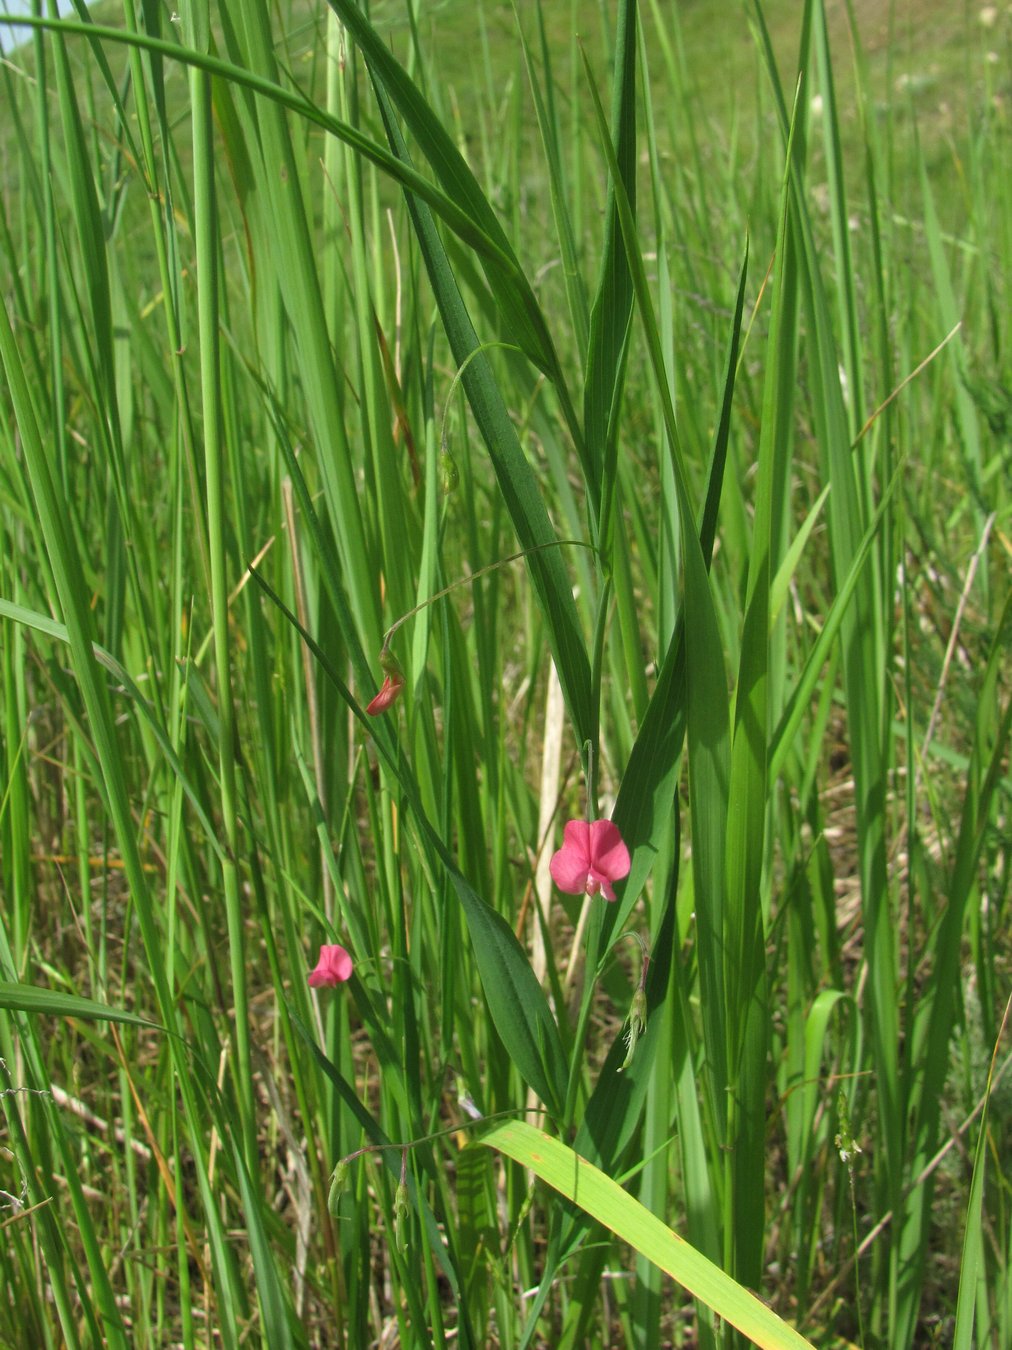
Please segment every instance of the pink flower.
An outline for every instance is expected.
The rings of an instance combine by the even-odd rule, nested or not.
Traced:
[[[385,644],[379,655],[379,663],[384,672],[385,677],[381,688],[368,705],[366,711],[368,715],[375,716],[387,710],[398,698],[406,682],[403,672],[395,656]]]
[[[389,673],[385,677],[380,690],[368,704],[366,709],[367,715],[376,716],[388,709],[398,698],[405,683],[403,675],[398,672],[393,674]]]
[[[309,973],[308,982],[311,987],[334,986],[349,979],[353,970],[353,963],[350,955],[340,944],[321,945],[319,960],[315,969]]]
[[[630,855],[618,829],[610,820],[602,819],[589,823],[582,820],[571,820],[565,825],[563,846],[554,854],[550,864],[550,871],[556,884],[562,892],[593,896],[601,892],[608,901],[616,900],[612,883],[625,877],[630,871]]]

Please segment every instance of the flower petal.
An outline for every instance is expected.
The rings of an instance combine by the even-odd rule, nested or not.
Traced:
[[[603,883],[620,880],[629,874],[631,863],[629,852],[616,825],[612,821],[602,819],[592,823],[589,827],[590,872],[601,880],[606,898],[613,899],[614,893],[609,894],[611,887]]]
[[[311,987],[334,986],[349,979],[353,970],[353,963],[350,954],[339,944],[321,945],[319,960],[314,970],[309,973],[308,982]]]
[[[584,892],[587,884],[588,870],[585,862],[564,847],[554,854],[550,864],[550,871],[556,885],[561,891],[571,894],[580,894]]]
[[[550,864],[550,872],[559,889],[570,894],[579,894],[585,891],[590,862],[590,826],[583,820],[572,820],[565,825],[563,846],[554,854]]]
[[[588,894],[596,894],[599,890],[606,901],[616,901],[616,896],[612,884],[608,879],[591,872],[588,882],[587,891]]]
[[[338,981],[344,982],[349,979],[353,971],[353,962],[349,953],[343,946],[335,944],[330,949],[330,967]]]
[[[371,716],[376,716],[388,709],[396,700],[400,694],[405,682],[403,676],[398,673],[394,674],[388,673],[385,677],[381,688],[367,706],[366,713]]]

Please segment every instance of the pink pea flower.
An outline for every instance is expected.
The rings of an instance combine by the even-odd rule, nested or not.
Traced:
[[[385,711],[396,701],[405,685],[405,677],[399,663],[386,646],[380,652],[379,660],[385,676],[382,686],[366,708],[367,715],[376,716]]]
[[[565,825],[563,846],[554,854],[550,864],[551,875],[561,891],[571,894],[597,895],[600,891],[609,902],[616,899],[612,883],[625,877],[630,871],[630,855],[618,829],[611,820],[602,819],[597,821],[571,820]]]
[[[311,987],[334,986],[349,979],[353,970],[352,958],[345,948],[337,944],[321,946],[319,960],[315,969],[309,973],[308,982]]]
[[[394,703],[399,696],[406,682],[402,674],[388,674],[385,677],[381,688],[367,706],[366,711],[369,716],[376,716],[385,711]]]

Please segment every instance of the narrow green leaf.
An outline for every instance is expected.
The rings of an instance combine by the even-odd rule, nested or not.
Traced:
[[[164,1030],[158,1023],[122,1009],[114,1008],[91,999],[56,991],[33,985],[0,981],[0,1007],[29,1013],[63,1017],[69,1017],[92,1021],[108,1021]]]
[[[499,1035],[522,1077],[535,1091],[556,1119],[562,1118],[567,1068],[557,1026],[527,957],[507,921],[478,895],[456,869],[448,866],[450,880],[462,904],[490,1012]]]
[[[676,926],[677,858],[676,869],[668,887],[657,933],[652,945],[646,983],[647,1025],[637,1044],[631,1063],[625,1069],[621,1067],[626,1054],[626,1039],[621,1033],[613,1043],[588,1102],[574,1146],[586,1157],[610,1173],[614,1169],[638,1127],[649,1085],[654,1076],[657,1046],[664,1040],[662,1024],[670,1017],[666,1002],[672,972]]]
[[[636,0],[621,0],[616,21],[612,102],[613,151],[606,217],[600,280],[592,308],[584,397],[584,428],[591,500],[600,503],[599,535],[606,537],[609,523],[607,517],[613,503],[619,407],[621,401],[627,343],[633,308],[633,289],[616,199],[616,178],[632,215],[636,209]]]
[[[504,265],[483,254],[482,264],[512,339],[520,344],[534,363],[563,391],[565,386],[555,349],[544,316],[502,226],[448,132],[367,18],[363,10],[349,0],[327,0],[365,56],[374,80],[381,84],[404,119],[450,200],[458,203],[480,232],[490,239],[505,261]]]
[[[289,1014],[296,1030],[308,1048],[316,1065],[333,1085],[344,1107],[349,1111],[373,1146],[378,1148],[380,1161],[395,1180],[400,1178],[400,1161],[398,1148],[380,1126],[340,1071],[319,1047],[313,1035],[290,1005]],[[429,1238],[455,1298],[460,1298],[460,1289],[456,1270],[451,1263],[435,1216],[424,1194],[417,1189],[409,1170],[408,1177],[408,1188],[410,1199],[429,1231]]]
[[[388,150],[302,95],[240,65],[146,33],[94,23],[83,24],[75,20],[11,16],[4,21],[14,27],[28,27],[86,36],[91,39],[132,46],[146,50],[157,56],[199,69],[219,77],[226,84],[246,89],[284,107],[342,141],[422,199],[467,243],[494,268],[509,278],[516,290],[522,289],[518,263],[497,244],[453,198],[407,164],[398,161]]]
[[[722,1013],[725,1003],[724,976],[725,836],[729,778],[729,711],[723,653],[704,555],[698,538],[685,464],[660,339],[633,216],[622,183],[597,90],[589,81],[599,135],[613,176],[616,205],[667,439],[676,486],[682,541],[682,559],[685,589],[687,717],[690,799],[693,836],[692,860],[696,893],[701,899],[697,907],[700,960],[708,1056],[708,1088],[715,1117],[723,1122],[727,1108],[727,1054]]]
[[[92,643],[92,649],[96,662],[108,671],[131,699],[146,722],[173,772],[177,777],[205,831],[207,841],[220,858],[223,850],[216,830],[197,790],[179,757],[166,731],[149,702],[145,699],[136,683],[121,664],[98,643]],[[63,643],[70,643],[70,637],[66,626],[44,615],[8,601],[0,597],[0,615],[31,628]]]
[[[589,309],[585,284],[579,268],[579,252],[572,212],[567,200],[566,163],[562,147],[550,50],[545,27],[543,1],[537,0],[537,22],[544,82],[544,93],[540,86],[518,8],[514,0],[514,10],[548,171],[553,215],[556,227],[569,307],[578,349],[583,355],[586,351],[589,328]]]
[[[305,1347],[308,1343],[304,1332],[287,1306],[273,1251],[264,1225],[261,1207],[265,1203],[263,1192],[253,1185],[233,1131],[230,1140],[247,1232],[261,1317],[261,1331],[265,1345],[282,1350]],[[293,1324],[299,1327],[298,1339],[293,1333]]]
[[[549,640],[578,745],[596,740],[596,710],[592,699],[589,660],[560,550],[550,546],[556,539],[537,481],[521,447],[509,414],[484,352],[475,352],[479,344],[443,246],[427,207],[410,194],[406,200],[427,270],[458,368],[464,367],[461,380],[496,473],[497,481],[522,549],[534,549],[526,561],[548,630]],[[405,156],[407,151],[387,99],[378,91],[385,127],[397,157]]]
[[[601,953],[609,950],[612,934],[624,927],[653,868],[662,832],[670,831],[678,767],[684,739],[686,706],[684,617],[679,619],[664,657],[651,699],[623,774],[613,816],[632,854],[631,873],[623,884],[618,905],[604,913],[601,930]],[[706,494],[699,529],[700,549],[708,569],[712,555],[728,445],[748,264],[747,247],[741,268],[725,363],[721,408],[714,436]]]
[[[412,776],[386,736],[378,736],[375,745],[400,785],[425,842],[443,866],[462,905],[492,1018],[507,1050],[525,1081],[535,1090],[555,1117],[562,1115],[567,1067],[557,1025],[528,959],[508,923],[472,888],[454,863],[452,855],[425,812]],[[311,637],[259,573],[253,572],[257,582],[300,634],[357,719],[368,728],[366,716],[315,640]]]
[[[966,1215],[952,1346],[954,1350],[972,1350],[974,1343],[974,1320],[984,1262],[984,1232],[983,1209],[984,1181],[988,1152],[989,1122],[988,1118],[996,1060],[1002,1037],[1000,1032],[990,1061],[979,1125]],[[1002,1033],[1007,1025],[1012,1004],[1011,1000],[1006,1005],[1001,1027]]]

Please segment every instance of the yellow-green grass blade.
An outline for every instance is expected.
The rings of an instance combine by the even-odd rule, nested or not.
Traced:
[[[509,1121],[495,1126],[479,1140],[482,1146],[495,1148],[531,1170],[540,1178],[659,1267],[695,1297],[765,1350],[812,1350],[811,1343],[778,1316],[754,1294],[737,1283],[629,1195],[622,1187],[563,1143],[523,1121]]]

